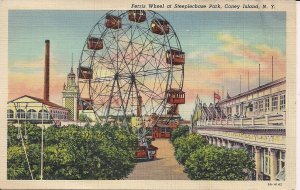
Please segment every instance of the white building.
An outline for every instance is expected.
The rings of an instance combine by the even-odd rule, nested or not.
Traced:
[[[285,155],[286,147],[285,143],[286,139],[286,114],[285,110],[286,106],[286,79],[282,78],[269,83],[248,91],[226,99],[222,100],[215,104],[211,104],[207,107],[205,103],[198,101],[192,116],[193,127],[195,131],[206,138],[212,144],[229,148],[246,148],[255,161],[256,167],[253,176],[256,180],[285,180]]]
[[[52,125],[56,125],[60,126],[61,121],[66,121],[68,118],[68,111],[67,109],[52,102],[48,101],[28,95],[25,95],[8,102],[7,119],[9,124],[16,124],[29,123],[39,125],[37,126],[43,125],[48,126]]]

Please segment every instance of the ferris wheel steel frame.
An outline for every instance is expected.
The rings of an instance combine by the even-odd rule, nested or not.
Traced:
[[[79,77],[81,67],[86,67],[92,70],[93,79],[80,79],[78,76],[79,96],[80,105],[84,104],[94,113],[96,118],[99,123],[107,123],[111,116],[123,117],[123,124],[127,125],[129,122],[127,116],[135,116],[134,112],[137,112],[137,97],[142,96],[142,108],[143,116],[149,116],[155,112],[159,119],[168,105],[167,100],[167,92],[172,89],[182,90],[184,78],[184,65],[177,66],[172,63],[166,63],[166,51],[174,49],[182,51],[180,42],[171,24],[167,23],[171,32],[165,32],[161,35],[153,33],[151,29],[151,21],[160,19],[167,21],[162,15],[153,11],[145,11],[147,19],[142,22],[134,22],[129,20],[128,15],[128,11],[109,11],[93,26],[86,40],[83,48],[81,54],[78,71]],[[105,20],[108,15],[112,15],[121,18],[121,27],[117,29],[109,28],[105,26]],[[89,39],[94,37],[103,40],[103,49],[99,50],[92,50],[87,48],[87,44]],[[163,26],[159,23],[159,27],[163,32]],[[152,84],[147,84],[153,80]],[[83,97],[88,95],[88,98]]]

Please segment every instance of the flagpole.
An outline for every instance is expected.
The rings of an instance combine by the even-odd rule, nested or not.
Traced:
[[[215,91],[213,96],[214,100],[214,105],[215,103]]]

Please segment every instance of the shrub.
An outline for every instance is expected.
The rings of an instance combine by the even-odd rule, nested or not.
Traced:
[[[185,164],[186,159],[187,160],[191,153],[200,148],[203,146],[208,144],[207,140],[199,135],[195,134],[190,134],[189,136],[177,138],[174,143],[175,151],[175,156],[179,163],[184,164]]]
[[[249,156],[245,149],[230,149],[215,147],[211,145],[207,145],[202,147],[198,149],[193,153],[190,156],[185,163],[187,170],[189,178],[196,180],[245,180],[248,175],[247,171],[254,169],[254,162]]]
[[[179,127],[173,130],[171,134],[171,138],[170,139],[172,143],[176,140],[175,139],[183,136],[187,136],[189,133],[189,126],[182,126],[180,127]]]

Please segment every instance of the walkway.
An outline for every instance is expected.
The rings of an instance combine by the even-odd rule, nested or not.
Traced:
[[[151,143],[160,149],[158,149],[157,159],[156,159],[152,161],[138,162],[135,167],[133,172],[129,175],[128,180],[188,180],[187,174],[183,172],[183,166],[178,164],[178,163],[175,158],[174,154],[174,150],[172,145],[168,139],[157,139]]]

